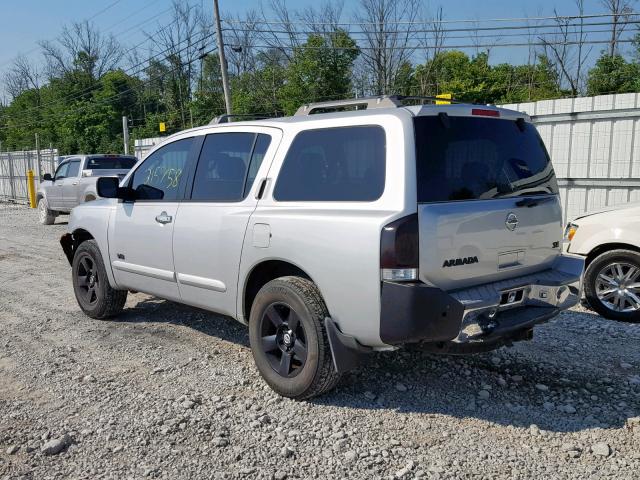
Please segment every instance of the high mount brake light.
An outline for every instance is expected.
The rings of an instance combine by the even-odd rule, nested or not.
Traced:
[[[470,112],[475,116],[481,116],[496,117],[500,117],[500,112],[496,110],[486,109],[481,109],[475,108]]]
[[[408,216],[401,218],[383,227],[381,235],[381,247],[380,254],[381,276],[382,280],[395,281],[414,281],[418,279],[419,248],[418,241],[418,217],[416,213]]]

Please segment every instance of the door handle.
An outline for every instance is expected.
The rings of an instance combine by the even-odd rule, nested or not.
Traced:
[[[168,215],[164,210],[161,214],[155,217],[156,222],[160,223],[161,224],[167,224],[172,222],[172,216]]]
[[[79,184],[79,182],[75,181],[77,182],[73,182],[72,185],[74,185],[74,186]]]

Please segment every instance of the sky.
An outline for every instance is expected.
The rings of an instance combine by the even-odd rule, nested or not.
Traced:
[[[169,8],[172,0],[0,0],[0,78],[11,62],[19,53],[35,60],[40,59],[38,41],[55,39],[64,25],[74,21],[89,19],[103,31],[113,33],[126,47],[145,40],[144,31],[152,32],[169,22],[169,12],[163,12]],[[446,20],[504,18],[544,16],[552,15],[555,7],[560,14],[576,14],[574,0],[425,0],[425,4],[433,10],[441,4],[444,8],[444,15]],[[519,63],[526,61],[526,48],[495,48],[491,55],[493,63],[504,61]],[[260,0],[219,0],[222,15],[240,13],[260,6]],[[286,0],[293,10],[320,4],[319,0]],[[604,13],[599,0],[586,0],[586,13]],[[345,19],[351,19],[358,0],[344,0]],[[194,3],[202,3],[210,12],[212,0],[188,0]],[[605,46],[595,45],[595,53]]]

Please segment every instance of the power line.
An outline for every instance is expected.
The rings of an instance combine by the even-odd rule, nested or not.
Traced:
[[[605,13],[601,14],[549,16],[543,17],[526,17],[483,19],[470,20],[472,19],[445,20],[425,19],[408,21],[410,20],[385,20],[385,24],[390,25],[413,25],[444,24],[471,23],[475,24],[482,23],[514,22],[527,21],[564,20],[568,20],[609,17],[625,17],[640,16],[640,13],[632,12],[624,15]],[[296,21],[268,20],[252,21],[248,20],[226,19],[225,23],[249,24],[260,23],[268,25],[285,25],[344,26],[359,25],[378,26],[379,22],[360,22],[356,21],[348,22],[318,22]]]
[[[41,121],[54,119],[60,116],[68,114],[70,111],[77,113],[91,106],[100,105],[115,99],[121,96],[135,91],[135,88],[128,88],[114,95],[98,100],[93,99],[92,101],[85,104],[75,106],[60,113],[50,113],[39,119],[34,119],[34,121],[21,124],[0,126],[1,129],[32,127],[38,125]],[[196,62],[200,58],[195,58],[186,62],[182,62],[166,72],[161,72],[155,76],[151,76],[147,79],[142,81],[141,84],[145,85],[159,78],[166,73],[173,73],[186,66]],[[202,53],[203,55],[207,55],[215,51],[215,49],[211,49]]]
[[[471,27],[446,29],[447,30],[433,29],[380,30],[371,30],[345,31],[350,35],[354,34],[356,35],[363,34],[367,35],[374,34],[388,35],[401,34],[426,33],[437,33],[439,34],[453,32],[503,31],[504,30],[523,30],[536,31],[542,29],[560,29],[572,27],[610,26],[619,25],[640,24],[640,19],[638,20],[632,20],[616,22],[565,23],[559,24],[535,25],[514,25],[483,27],[479,27],[475,28]],[[319,34],[319,32],[311,30],[295,31],[267,29],[262,30],[254,28],[227,28],[222,30],[227,31],[232,31],[295,35],[310,35]],[[259,24],[263,22],[255,22]]]
[[[97,17],[111,8],[117,4],[121,2],[121,0],[116,0],[106,7],[96,13],[87,19],[87,22]],[[27,56],[36,51],[41,47],[39,45],[34,47],[26,52],[21,54],[22,55]],[[14,59],[13,59],[0,63],[0,67],[6,65],[14,61]]]
[[[389,51],[401,51],[432,50],[435,48],[442,50],[476,48],[513,47],[524,47],[552,45],[556,46],[603,44],[610,44],[611,40],[586,40],[582,41],[551,41],[519,43],[472,44],[460,45],[449,45],[445,44],[436,46],[414,45],[390,47],[367,47],[359,46],[353,47],[317,46],[300,45],[296,46],[290,45],[235,45],[233,46],[244,48],[256,48],[296,50],[296,49],[307,50],[325,50],[348,51],[360,51],[365,50],[370,51],[376,51],[380,50]],[[635,43],[634,39],[620,39],[615,43]]]
[[[163,55],[168,52],[172,54],[180,54],[190,47],[206,41],[214,35],[213,33],[204,34],[200,39],[195,40],[194,45],[189,44],[179,50],[170,52],[175,48],[190,40],[188,39],[184,39],[176,45],[167,48],[147,58],[143,61],[127,69],[122,69],[121,71],[130,76],[136,76],[144,72],[146,66],[143,68],[134,72],[132,71],[141,66],[149,63],[153,60]],[[41,110],[50,105],[58,104],[63,101],[72,101],[82,97],[87,94],[99,88],[104,81],[103,79],[98,79],[96,84],[86,88],[78,92],[74,92],[55,100],[43,104],[30,107],[21,111],[20,114],[29,113],[32,111]],[[0,115],[0,120],[4,116],[5,118],[11,116],[5,113],[4,115]]]
[[[87,21],[88,21],[92,20],[113,7],[122,1],[123,0],[116,0],[110,4],[106,7],[101,10],[92,16],[87,19]]]

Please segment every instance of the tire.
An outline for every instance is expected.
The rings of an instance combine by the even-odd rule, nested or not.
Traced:
[[[84,313],[93,319],[104,319],[115,316],[123,310],[127,297],[127,290],[115,290],[110,286],[100,251],[95,240],[88,240],[80,244],[75,253],[72,264],[72,276],[74,292],[77,302]]]
[[[249,324],[249,334],[251,347],[255,363],[261,375],[270,387],[280,395],[299,400],[321,395],[333,389],[342,376],[335,371],[327,334],[324,327],[324,319],[329,315],[326,306],[315,284],[309,280],[298,277],[288,276],[273,280],[264,285],[255,298],[251,310]]]
[[[618,249],[603,253],[590,262],[586,270],[584,280],[585,297],[590,307],[602,316],[609,319],[636,323],[640,322],[640,253],[629,250]]]
[[[56,214],[48,208],[48,203],[45,197],[40,198],[37,205],[39,218],[40,223],[44,225],[51,225],[55,222]]]

